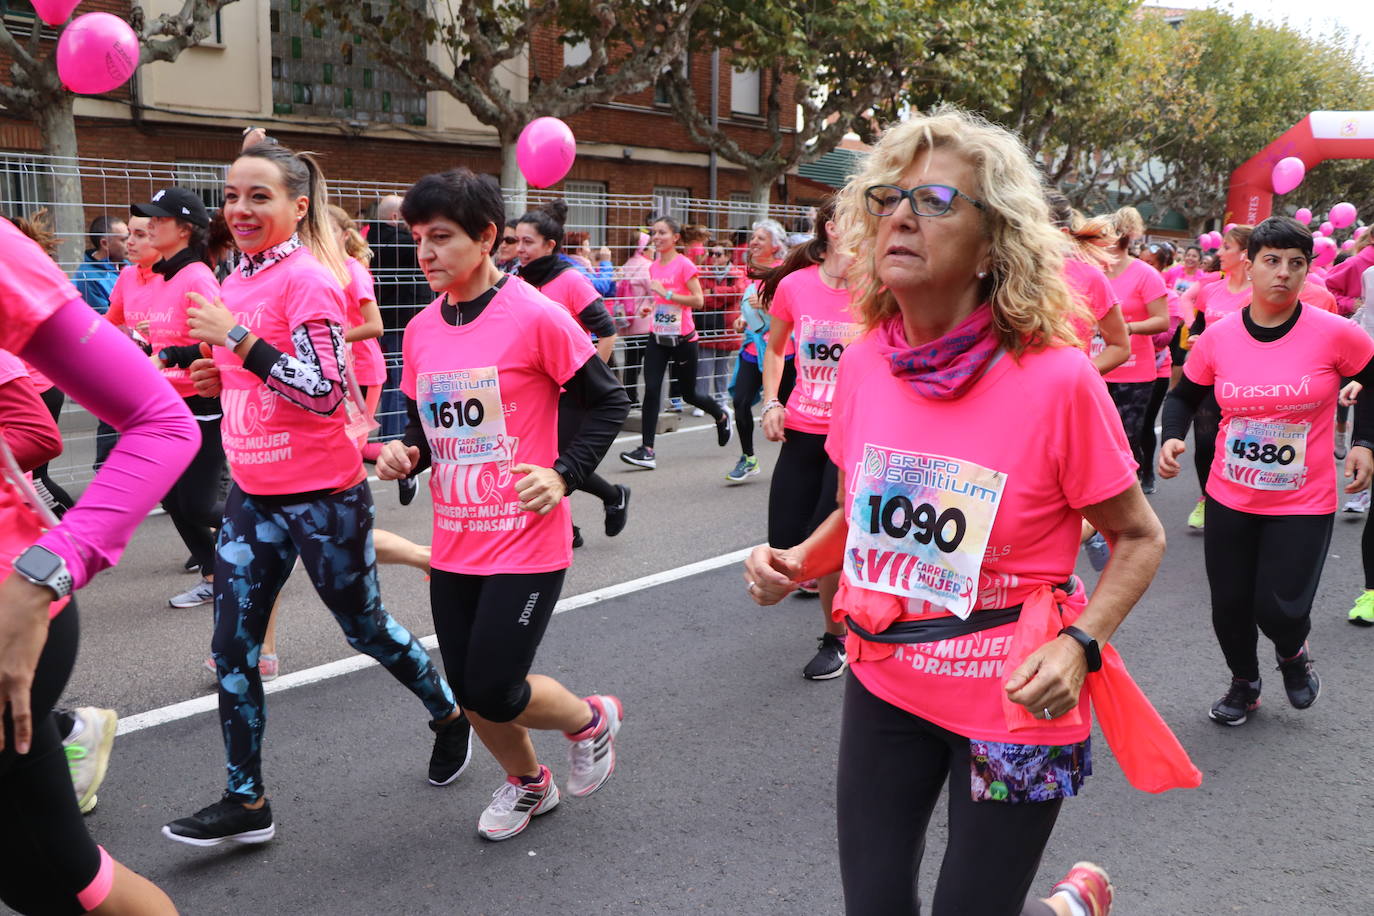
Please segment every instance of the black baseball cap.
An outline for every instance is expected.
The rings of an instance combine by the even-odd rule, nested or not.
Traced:
[[[144,204],[132,204],[129,211],[134,215],[149,217],[164,217],[184,220],[202,228],[209,227],[210,218],[205,206],[199,195],[189,190],[178,187],[169,187],[154,194],[151,202]]]

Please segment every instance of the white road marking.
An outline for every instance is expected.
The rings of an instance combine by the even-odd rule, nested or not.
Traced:
[[[553,613],[558,614],[592,605],[742,562],[753,547],[724,554],[563,599],[557,603]],[[119,719],[117,734],[121,736],[177,721],[217,709],[218,694],[210,694]],[[346,658],[282,676],[264,685],[264,694],[274,694],[352,673],[376,664],[372,658],[362,655],[354,655]],[[437,648],[437,636],[429,635],[419,641],[426,650]]]

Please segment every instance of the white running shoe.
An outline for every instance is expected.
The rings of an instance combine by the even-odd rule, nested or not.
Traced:
[[[1371,503],[1371,491],[1367,489],[1358,493],[1350,495],[1347,499],[1342,511],[1346,513],[1350,513],[1363,514],[1369,511]]]
[[[478,832],[483,838],[493,841],[501,841],[515,836],[525,829],[533,817],[546,813],[558,805],[560,798],[558,789],[548,768],[541,765],[541,782],[531,785],[522,784],[517,777],[509,777],[493,794],[493,800],[479,817]]]
[[[623,707],[617,697],[606,695],[586,697],[587,702],[596,706],[601,715],[601,728],[595,736],[571,743],[570,752],[571,773],[567,785],[568,791],[576,797],[582,797],[597,791],[609,778],[615,768],[616,758],[614,746],[615,737],[623,721]]]
[[[84,814],[90,813],[96,805],[96,793],[106,774],[117,727],[118,717],[114,710],[91,707],[80,707],[71,711],[82,724],[80,732],[68,742],[64,742],[64,749],[80,810]]]
[[[176,608],[191,608],[207,604],[213,603],[214,599],[213,583],[203,578],[197,584],[187,591],[168,599],[169,606]]]

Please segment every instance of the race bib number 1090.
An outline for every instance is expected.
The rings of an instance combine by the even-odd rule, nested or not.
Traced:
[[[1006,482],[1006,474],[964,460],[866,445],[853,489],[843,571],[853,585],[912,599],[923,600],[967,619],[974,607],[982,562]]]

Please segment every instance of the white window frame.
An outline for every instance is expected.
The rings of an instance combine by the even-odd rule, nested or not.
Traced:
[[[588,232],[593,254],[597,248],[607,244],[607,186],[606,182],[586,181],[565,181],[563,185],[564,197],[568,204],[568,213],[565,229]]]
[[[762,76],[758,69],[738,70],[732,66],[730,70],[731,76],[731,89],[730,102],[732,114],[750,117],[762,117]]]
[[[688,223],[690,192],[688,188],[669,186],[655,186],[652,190],[655,217],[670,216],[684,226]]]

